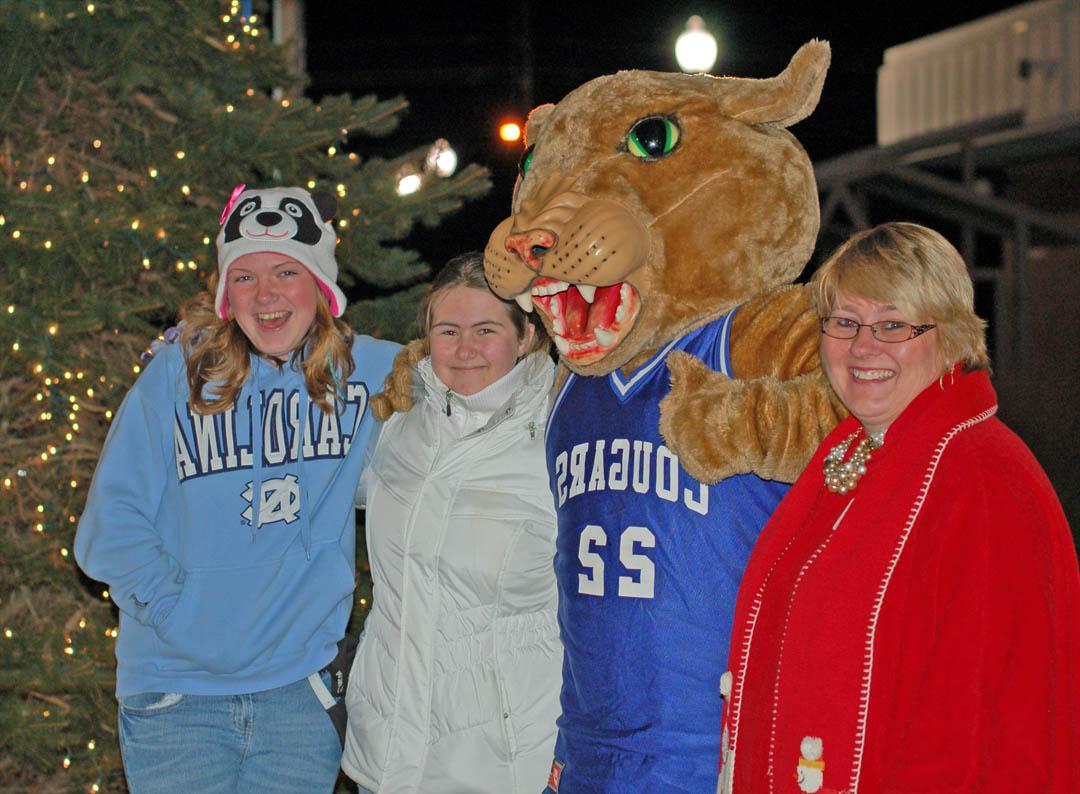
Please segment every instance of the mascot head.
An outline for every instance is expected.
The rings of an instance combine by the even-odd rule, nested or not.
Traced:
[[[485,273],[494,292],[540,312],[565,364],[581,374],[605,374],[648,355],[670,340],[726,312],[751,297],[796,279],[812,253],[819,225],[817,192],[808,155],[786,128],[810,114],[818,102],[831,53],[827,42],[813,41],[801,47],[781,75],[763,80],[633,71],[597,78],[574,90],[556,105],[539,106],[530,116],[511,216],[496,227],[485,249]]]

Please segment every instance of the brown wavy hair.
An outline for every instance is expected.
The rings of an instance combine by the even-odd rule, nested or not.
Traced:
[[[195,412],[204,415],[220,413],[234,405],[249,374],[251,353],[258,353],[234,319],[222,320],[215,311],[214,298],[218,275],[213,273],[207,280],[207,291],[198,294],[183,305],[180,312],[183,323],[180,340],[185,352],[190,405]],[[325,296],[319,291],[312,326],[287,362],[276,358],[269,359],[279,366],[294,365],[298,359],[310,399],[328,414],[344,403],[343,384],[355,369],[351,351],[353,332],[345,322],[333,317]]]

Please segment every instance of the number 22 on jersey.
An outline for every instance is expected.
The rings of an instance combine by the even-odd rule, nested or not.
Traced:
[[[639,549],[655,548],[655,536],[647,527],[631,525],[624,530],[619,539],[619,563],[629,573],[618,576],[617,596],[631,598],[654,598],[655,568],[653,561]],[[605,560],[594,548],[606,546],[608,542],[607,532],[599,525],[589,524],[582,530],[579,542],[578,559],[586,571],[578,574],[578,593],[586,595],[605,596]]]

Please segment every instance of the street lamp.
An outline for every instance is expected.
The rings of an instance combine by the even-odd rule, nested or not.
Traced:
[[[705,29],[704,22],[700,16],[694,15],[688,19],[684,32],[677,38],[675,46],[676,59],[681,70],[688,73],[709,72],[717,60],[718,46],[715,37]]]

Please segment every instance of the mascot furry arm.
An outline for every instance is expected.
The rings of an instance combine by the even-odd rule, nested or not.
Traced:
[[[562,365],[581,375],[604,375],[621,368],[628,373],[671,341],[739,307],[730,336],[734,381],[712,371],[694,357],[674,350],[668,357],[674,387],[661,406],[661,431],[689,473],[706,484],[751,470],[763,478],[793,481],[842,411],[819,370],[817,321],[804,288],[786,286],[800,273],[813,250],[819,221],[816,186],[807,154],[786,128],[810,114],[818,102],[830,57],[828,43],[816,41],[803,45],[780,76],[759,80],[648,72],[624,72],[592,80],[556,104],[533,110],[511,215],[494,230],[485,249],[486,274],[494,292],[531,310],[536,307],[557,345]]]

